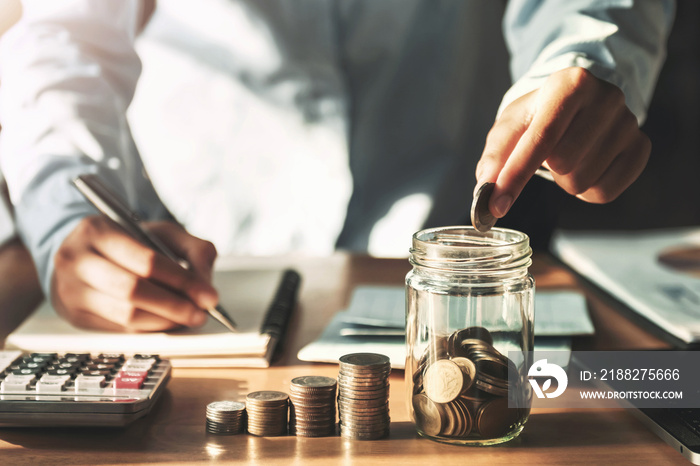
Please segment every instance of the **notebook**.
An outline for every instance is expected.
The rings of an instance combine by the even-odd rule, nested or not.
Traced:
[[[700,228],[691,228],[628,232],[558,232],[553,239],[553,252],[564,262],[587,279],[615,297],[637,313],[676,338],[688,344],[700,342]]]
[[[7,337],[6,348],[35,352],[86,353],[132,353],[157,354],[170,359],[174,367],[268,367],[277,342],[281,339],[294,306],[300,282],[300,275],[292,270],[219,270],[214,273],[213,283],[220,295],[220,303],[237,323],[239,332],[234,334],[213,318],[208,319],[204,327],[165,332],[129,334],[78,329],[56,314],[52,307],[45,302],[16,330]]]

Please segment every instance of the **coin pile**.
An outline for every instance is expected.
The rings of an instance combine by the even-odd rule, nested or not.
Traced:
[[[510,370],[517,370],[513,362],[494,348],[492,336],[483,327],[470,327],[455,332],[447,338],[434,338],[419,362],[413,375],[414,389],[412,399],[417,426],[420,431],[431,437],[471,437],[486,439],[497,438],[507,433],[512,426],[528,414],[522,409],[508,408],[508,397],[510,386],[508,376]]]
[[[289,396],[285,393],[276,391],[257,391],[248,394],[246,398],[246,405],[248,417],[248,432],[253,435],[260,436],[279,436],[287,434]]]
[[[332,378],[320,376],[303,376],[292,379],[290,387],[290,433],[305,437],[319,437],[336,435],[336,415],[335,402],[337,381]]]
[[[217,401],[209,404],[206,409],[206,431],[213,434],[239,434],[244,431],[246,415],[246,407],[244,403],[229,401]]]
[[[339,392],[338,397],[338,407],[340,423],[340,432],[343,437],[361,440],[371,440],[383,438],[389,434],[390,421],[388,404],[389,390],[388,377],[391,369],[389,358],[383,355],[371,353],[356,353],[346,355],[340,358],[340,369],[338,379]]]

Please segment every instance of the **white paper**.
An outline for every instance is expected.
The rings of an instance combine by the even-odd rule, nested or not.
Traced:
[[[688,343],[700,341],[700,278],[661,264],[658,259],[660,254],[667,249],[681,247],[700,248],[700,228],[692,228],[635,232],[557,232],[553,242],[554,252],[566,263],[579,273],[614,296],[632,309],[671,334]]]

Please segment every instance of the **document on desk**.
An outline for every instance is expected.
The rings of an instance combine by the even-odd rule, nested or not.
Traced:
[[[615,297],[642,316],[677,338],[687,343],[700,343],[700,227],[689,228],[632,232],[557,232],[553,240],[553,252],[563,261],[583,276]]]
[[[321,336],[315,341],[301,349],[298,355],[300,360],[314,362],[337,362],[341,355],[353,352],[377,352],[387,355],[390,359],[393,368],[402,369],[405,365],[405,292],[403,286],[360,286],[354,290],[347,310],[336,314]],[[586,335],[594,333],[594,328],[587,311],[585,299],[581,293],[570,291],[542,291],[535,293],[535,350],[540,351],[558,351],[565,353],[561,365],[568,363],[568,356],[571,346],[571,335]]]
[[[344,320],[348,325],[341,330],[342,335],[383,335],[402,334],[405,327],[405,287],[387,286],[361,286],[354,290],[348,309],[344,314]],[[558,336],[589,335],[594,333],[594,328],[587,311],[585,298],[581,293],[573,291],[535,291],[535,336]],[[391,329],[401,330],[400,334]]]
[[[294,295],[298,286],[298,273],[279,270],[224,270],[215,272],[213,283],[219,294],[221,304],[232,314],[238,325],[239,333],[231,332],[214,319],[208,319],[204,327],[164,332],[130,334],[79,329],[57,315],[51,306],[45,302],[14,332],[7,338],[6,348],[35,352],[44,352],[157,354],[170,358],[174,367],[268,367],[276,344],[282,335],[264,328],[274,311],[276,319],[288,320],[288,315],[294,307],[293,303],[282,310],[276,301],[280,296],[280,292],[295,276]]]

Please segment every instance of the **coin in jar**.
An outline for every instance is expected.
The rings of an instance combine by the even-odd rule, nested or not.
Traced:
[[[464,389],[465,377],[460,366],[450,360],[442,359],[435,362],[428,367],[424,376],[423,382],[426,395],[433,401],[439,403],[447,403],[457,398]]]
[[[499,437],[505,434],[513,424],[517,421],[520,416],[520,411],[516,408],[509,408],[507,398],[496,398],[480,406],[476,416],[476,426],[481,436],[486,439]]]

